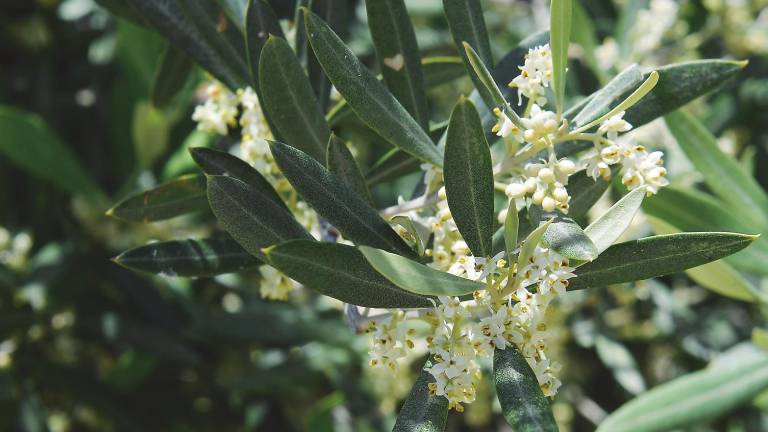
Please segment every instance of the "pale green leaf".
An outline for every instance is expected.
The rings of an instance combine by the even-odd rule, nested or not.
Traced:
[[[623,197],[585,229],[585,233],[593,242],[597,249],[597,253],[601,253],[617,241],[630,225],[642,202],[646,193],[644,188],[638,188]]]
[[[555,100],[558,116],[563,112],[565,100],[565,95],[566,73],[568,62],[568,50],[570,39],[572,15],[572,0],[552,0],[550,11],[550,45],[552,54],[553,74],[553,88],[555,95]]]

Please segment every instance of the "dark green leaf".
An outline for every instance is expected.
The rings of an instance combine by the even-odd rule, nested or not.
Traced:
[[[259,92],[259,84],[258,75],[261,52],[270,35],[276,36],[285,39],[282,29],[276,16],[269,3],[265,0],[248,0],[246,12],[245,35],[247,57],[249,64],[253,86]]]
[[[303,69],[291,48],[285,40],[277,37],[271,37],[263,47],[259,64],[259,85],[261,92],[263,106],[269,117],[287,143],[303,151],[322,163],[325,163],[326,148],[331,131],[317,102],[311,86]]]
[[[189,7],[198,19],[191,19],[179,0],[127,0],[138,11],[164,36],[178,48],[185,52],[213,75],[232,89],[245,87],[248,82],[248,74],[244,64],[235,51],[216,30],[215,26],[209,19],[198,5]],[[203,28],[198,27],[202,24]]]
[[[708,187],[723,200],[739,210],[741,217],[753,221],[758,226],[768,226],[768,195],[751,175],[743,170],[737,161],[723,153],[714,137],[703,124],[684,111],[677,111],[665,115],[665,121],[668,128],[688,158],[703,176]]]
[[[518,432],[557,432],[558,428],[548,401],[542,392],[535,374],[517,347],[511,345],[502,350],[496,349],[494,353],[493,365],[496,390],[503,414],[508,423]]]
[[[326,74],[361,120],[393,145],[424,161],[442,166],[442,156],[428,135],[377,79],[355,56],[351,51],[321,19],[308,11],[305,16],[308,37],[315,53]]]
[[[720,60],[700,60],[669,65],[657,69],[659,76],[658,82],[651,92],[627,111],[624,119],[636,128],[670,112],[675,110],[693,100],[718,88],[741,71],[746,64],[745,62],[740,62]],[[645,74],[643,80],[647,79],[650,74]]]
[[[268,181],[256,170],[246,162],[228,153],[212,149],[197,147],[190,150],[191,155],[199,167],[209,176],[216,175],[233,177],[260,191],[268,198],[286,210],[288,209],[284,202]]]
[[[488,256],[491,251],[491,239],[494,232],[494,190],[491,155],[478,113],[471,102],[462,98],[452,112],[448,130],[445,153],[444,176],[448,203],[453,217],[462,236],[475,256],[480,257]]]
[[[323,166],[299,150],[281,143],[273,142],[272,153],[283,174],[300,195],[321,215],[325,218],[348,239],[358,244],[377,247],[409,256],[415,256],[413,251],[379,215],[377,210],[351,189],[340,179],[326,170]]]
[[[648,279],[654,277],[675,273],[719,259],[740,251],[754,241],[757,237],[743,234],[715,232],[692,232],[669,235],[654,236],[617,244],[605,250],[597,259],[578,268],[576,272],[577,277],[571,280],[570,289],[581,289],[591,287],[600,287],[620,283]]]
[[[193,70],[194,65],[187,55],[169,45],[163,53],[156,71],[151,94],[151,99],[154,106],[161,108],[167,107],[178,93],[182,90]]]
[[[468,71],[473,70],[463,45],[464,42],[468,43],[474,50],[485,65],[492,68],[494,64],[481,4],[479,1],[454,0],[443,0],[443,6],[453,40]],[[470,75],[483,101],[489,106],[493,106],[493,99],[475,73]]]
[[[46,125],[40,117],[10,107],[0,106],[0,153],[7,157],[14,163],[34,176],[48,181],[63,190],[73,194],[82,194],[88,197],[97,198],[102,196],[99,188],[82,166],[73,153]]]
[[[243,31],[245,26],[246,9],[248,4],[248,0],[216,0],[216,1],[226,15],[237,27],[238,31]]]
[[[585,171],[580,171],[569,178],[569,183],[566,187],[571,197],[569,204],[568,216],[572,218],[578,219],[586,215],[587,213],[607,190],[610,183],[601,178],[595,180],[588,176]]]
[[[327,24],[333,32],[343,39],[346,35],[349,24],[348,8],[349,6],[348,0],[310,0],[311,10]],[[322,62],[320,62],[314,52],[309,54],[307,61],[308,74],[311,82],[321,106],[324,110],[329,104],[331,89],[331,82],[321,66]]]
[[[347,303],[368,307],[401,308],[428,307],[432,304],[425,298],[402,290],[375,271],[357,248],[340,244],[296,240],[283,243],[268,249],[265,252],[270,264],[293,279],[314,290]]]
[[[129,222],[141,222],[145,223],[159,221],[194,212],[206,210],[208,206],[206,199],[206,181],[204,176],[194,175],[188,175],[162,184],[149,190],[132,195],[121,201],[108,211],[107,215]]]
[[[448,296],[460,296],[479,290],[486,289],[485,285],[479,282],[464,278],[433,268],[396,254],[360,245],[359,249],[373,268],[397,286],[409,292],[423,295]]]
[[[429,113],[421,64],[420,55],[415,33],[405,5],[404,0],[365,0],[369,26],[383,78],[388,88],[405,109],[414,117],[424,130],[429,130]]]
[[[262,248],[292,239],[313,239],[310,235],[285,208],[274,202],[274,197],[260,189],[252,187],[236,178],[216,175],[208,177],[208,198],[210,206],[223,228],[247,251],[257,257],[262,257]]]
[[[152,243],[129,250],[116,257],[113,261],[127,268],[137,271],[160,275],[190,277],[211,276],[234,272],[257,265],[259,261],[246,251],[236,241],[226,238],[218,238],[198,240],[178,240]]]
[[[436,87],[453,81],[466,75],[467,71],[460,57],[426,57],[422,59],[422,67],[425,84],[428,89]]]
[[[564,257],[572,260],[583,261],[591,261],[598,257],[598,251],[595,245],[576,222],[572,219],[566,217],[558,216],[554,220],[544,235],[543,240],[549,247],[557,252]]]
[[[352,190],[353,190],[372,205],[373,201],[363,176],[352,154],[344,142],[335,135],[332,134],[328,142],[327,151],[327,159],[326,164],[329,171],[342,181]]]
[[[431,358],[425,364],[417,380],[414,384],[398,415],[393,432],[441,432],[445,430],[448,411],[448,400],[444,397],[430,394],[429,384],[435,382],[434,377],[426,370],[432,366]]]

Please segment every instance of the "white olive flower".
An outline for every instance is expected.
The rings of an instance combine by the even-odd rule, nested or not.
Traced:
[[[198,105],[193,112],[192,119],[198,123],[198,129],[209,133],[222,135],[226,135],[231,127],[235,127],[238,113],[238,99],[236,95],[224,87],[221,83],[213,82],[206,87],[206,100],[202,105]]]
[[[623,119],[625,111],[622,111],[617,114],[605,120],[600,126],[598,130],[598,134],[607,134],[608,139],[613,140],[617,138],[619,132],[626,132],[632,129],[632,125]]]
[[[263,298],[271,300],[288,300],[290,292],[296,287],[295,282],[271,266],[263,265],[259,269],[262,278],[260,285],[260,293]]]
[[[530,49],[526,55],[524,65],[519,67],[521,73],[513,79],[509,86],[518,89],[518,104],[522,104],[522,96],[531,99],[537,104],[541,106],[545,105],[547,101],[545,95],[545,88],[549,87],[552,77],[552,57],[550,48],[548,44]]]

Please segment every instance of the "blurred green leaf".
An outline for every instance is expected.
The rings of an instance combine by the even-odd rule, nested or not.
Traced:
[[[472,66],[463,45],[466,41],[478,55],[484,65],[492,68],[494,64],[489,38],[487,32],[481,3],[477,1],[453,0],[443,0],[443,8],[454,43],[468,71],[472,70]],[[483,84],[475,74],[469,74],[483,101],[489,106],[494,106],[493,98]]]
[[[645,196],[646,192],[644,188],[638,188],[623,197],[584,230],[587,235],[592,241],[597,249],[597,253],[601,253],[617,241],[630,225],[642,202]]]
[[[248,0],[216,0],[216,1],[222,10],[237,27],[241,32],[244,30],[245,24],[246,9],[248,4]]]
[[[494,183],[491,156],[479,115],[471,102],[462,97],[453,110],[449,124],[445,150],[444,177],[448,204],[459,231],[475,257],[488,257],[491,252],[491,239],[494,232]]]
[[[578,219],[586,215],[587,213],[604,194],[610,184],[611,183],[601,178],[595,180],[590,177],[582,170],[571,176],[566,187],[570,196],[568,215],[574,219]]]
[[[262,257],[262,248],[291,239],[312,239],[311,235],[307,232],[285,208],[274,202],[274,197],[269,193],[263,190],[249,185],[233,177],[221,176],[208,176],[208,189],[207,194],[211,209],[223,228],[247,251],[257,257]]]
[[[286,210],[289,210],[285,203],[269,182],[255,169],[246,162],[229,153],[207,148],[196,147],[191,149],[190,152],[194,160],[206,175],[212,176],[216,175],[233,177],[260,191],[267,198]]]
[[[572,2],[572,27],[571,40],[582,48],[583,52],[583,59],[601,83],[604,84],[607,80],[606,74],[600,66],[595,51],[598,45],[596,34],[597,29],[594,22],[579,1]]]
[[[742,217],[746,216],[758,226],[763,227],[768,226],[768,195],[751,175],[744,171],[736,161],[722,152],[719,147],[715,137],[707,130],[705,126],[688,113],[682,110],[666,114],[665,119],[667,126],[688,158],[702,174],[706,183],[721,199],[739,209],[739,213]]]
[[[404,291],[379,274],[356,248],[347,245],[301,240],[295,240],[276,245],[264,251],[269,263],[288,276],[309,288],[344,302],[364,307],[399,308],[430,307],[431,303],[424,297]]]
[[[647,279],[678,272],[705,264],[732,254],[748,246],[755,240],[754,236],[742,234],[714,232],[692,232],[669,235],[654,236],[617,244],[608,248],[595,260],[580,267],[576,271],[577,277],[571,280],[570,289],[581,289],[591,287],[601,287],[613,284]]]
[[[151,100],[153,105],[158,108],[167,108],[173,100],[184,87],[189,77],[193,72],[194,64],[186,54],[169,45],[162,54],[156,71],[151,92]]]
[[[46,180],[65,191],[74,194],[79,194],[94,199],[102,196],[98,186],[76,158],[72,150],[59,140],[57,136],[49,129],[41,118],[36,115],[28,113],[6,106],[0,106],[0,152],[17,165],[36,177]]]
[[[746,63],[733,61],[719,60],[701,60],[672,64],[656,69],[659,75],[658,82],[651,92],[636,104],[627,110],[624,119],[636,128],[679,108],[693,100],[718,88],[741,71]],[[649,77],[650,73],[645,73],[643,79],[645,80]]]
[[[448,400],[443,396],[432,395],[429,389],[429,383],[435,383],[434,377],[426,370],[432,366],[432,361],[428,358],[417,380],[414,384],[399,413],[392,432],[441,432],[445,430],[448,412]]]
[[[334,175],[338,178],[352,190],[356,192],[369,203],[373,205],[373,200],[364,178],[352,154],[346,144],[342,141],[336,135],[332,134],[328,142],[327,149],[326,164],[330,173]]]
[[[565,100],[565,95],[566,73],[568,62],[568,49],[571,35],[572,15],[572,0],[552,0],[550,8],[550,44],[552,55],[553,72],[552,76],[553,84],[553,88],[558,116],[563,112]]]
[[[115,258],[115,262],[132,270],[154,274],[169,276],[194,277],[209,276],[235,272],[256,265],[260,262],[233,240],[228,238],[212,238],[199,240],[177,240],[152,243],[128,250]]]
[[[304,71],[293,51],[283,38],[271,37],[263,47],[259,64],[259,85],[261,92],[263,107],[287,144],[299,149],[324,164],[326,159],[326,148],[331,132]]]
[[[207,210],[208,206],[206,198],[206,180],[204,176],[194,175],[187,175],[167,182],[145,191],[134,194],[124,199],[107,211],[107,215],[125,221],[146,223],[160,221],[190,213]]]
[[[466,75],[467,72],[460,57],[453,57],[445,56],[443,57],[426,57],[421,60],[425,84],[428,89],[436,87],[453,81]]]
[[[412,115],[425,131],[429,131],[429,112],[419,50],[415,34],[404,0],[366,0],[366,8],[369,27],[376,51],[380,70],[387,87],[404,108]]]
[[[433,268],[396,254],[360,245],[359,249],[373,268],[397,286],[409,292],[423,295],[448,296],[460,296],[479,290],[486,289],[485,285],[479,282],[464,278]]]
[[[516,346],[510,345],[503,350],[497,348],[494,353],[493,364],[493,371],[497,394],[501,407],[503,415],[509,425],[519,432],[531,432],[558,431],[549,402],[543,394],[535,374],[522,354]]]
[[[377,210],[370,205],[358,193],[351,189],[340,179],[326,170],[323,166],[299,150],[281,143],[273,142],[271,146],[274,157],[283,174],[300,195],[321,215],[329,221],[345,238],[358,244],[374,246],[409,256],[415,256],[413,251],[379,215]]]
[[[570,218],[557,215],[553,220],[542,239],[547,246],[554,250],[562,256],[571,260],[584,261],[591,261],[598,257],[598,250],[590,238],[574,220]]]
[[[182,143],[170,156],[164,164],[160,178],[166,181],[183,175],[198,172],[198,168],[193,158],[190,153],[191,149],[201,147],[209,147],[213,144],[214,136],[205,132],[195,129],[189,133]]]
[[[245,87],[249,81],[248,74],[243,61],[238,57],[236,52],[216,30],[215,26],[198,6],[188,4],[186,10],[179,0],[165,0],[160,2],[152,0],[127,0],[138,11],[164,36],[178,48],[185,52],[218,79],[232,89]],[[195,20],[188,16],[188,10],[195,14]]]
[[[734,358],[700,371],[688,374],[656,387],[623,405],[604,420],[598,427],[598,432],[657,432],[680,429],[712,420],[750,401],[768,386],[768,354],[757,355]]]
[[[133,117],[132,130],[135,152],[138,163],[141,168],[149,168],[165,153],[169,146],[171,127],[171,123],[167,116],[160,110],[156,108],[149,102],[140,102],[135,107]]]
[[[358,117],[390,143],[420,159],[438,166],[442,166],[442,156],[428,135],[377,79],[355,56],[327,25],[317,16],[307,10],[305,17],[308,37],[315,53],[325,72],[339,91],[345,98]]]
[[[269,4],[266,0],[248,0],[246,12],[245,35],[247,56],[255,90],[259,87],[258,71],[260,70],[259,63],[263,47],[271,35],[284,39],[285,37],[281,28],[277,17]]]
[[[625,390],[634,395],[644,392],[646,388],[645,382],[630,351],[623,345],[603,335],[598,335],[595,341],[595,347],[599,358],[611,371],[615,379]]]

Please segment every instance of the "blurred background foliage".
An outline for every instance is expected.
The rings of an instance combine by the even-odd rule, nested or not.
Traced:
[[[288,303],[264,301],[258,293],[258,270],[209,278],[183,279],[173,275],[141,276],[112,264],[109,259],[123,250],[157,240],[205,235],[215,229],[210,211],[147,225],[107,219],[104,213],[112,202],[181,174],[197,172],[185,148],[200,145],[227,149],[234,138],[214,139],[197,131],[190,117],[207,76],[197,68],[173,86],[180,91],[167,97],[155,83],[156,72],[168,45],[119,0],[0,0],[0,223],[0,342],[0,430],[43,431],[373,431],[388,430],[421,362],[386,377],[367,368],[367,339],[349,329],[337,302],[302,291]],[[564,386],[554,405],[562,430],[589,431],[607,414],[645,389],[707,366],[713,359],[753,337],[753,329],[765,325],[764,307],[718,295],[683,274],[635,284],[569,294],[556,311]],[[768,7],[765,0],[687,0],[678,2],[675,18],[656,46],[644,51],[625,41],[640,10],[652,8],[652,1],[582,1],[581,29],[573,47],[569,91],[574,100],[597,89],[599,84],[633,61],[650,66],[698,58],[749,59],[745,71],[725,88],[690,107],[719,140],[717,144],[757,178],[764,189],[768,184]],[[490,0],[482,2],[497,59],[525,36],[548,26],[547,1]],[[421,49],[430,55],[456,55],[439,0],[408,0]],[[707,193],[700,176],[659,121],[640,130],[641,139],[666,151],[671,181],[681,189]],[[496,431],[505,429],[488,382],[464,415],[451,414],[448,430]],[[690,430],[768,431],[768,394],[725,417]],[[344,13],[347,42],[373,68],[374,56],[361,2],[326,0]],[[344,139],[357,143],[365,170],[387,149],[371,131],[351,117],[335,127]],[[470,80],[465,76],[429,91],[434,120],[445,118],[459,94],[471,91]],[[412,174],[373,189],[379,206],[391,205],[399,195],[409,195],[420,178]],[[295,2],[271,0],[272,5],[283,19],[292,20]],[[741,274],[751,285],[761,286],[764,275],[754,271]],[[632,231],[637,236],[652,230],[641,220]]]

